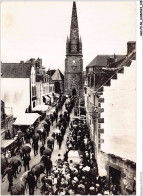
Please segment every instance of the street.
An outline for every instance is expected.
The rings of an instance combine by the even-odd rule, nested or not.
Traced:
[[[58,154],[61,154],[61,158],[63,158],[63,156],[66,150],[66,140],[68,133],[68,129],[67,127],[66,131],[62,144],[61,149],[59,149],[59,148],[56,141],[55,141],[54,145],[54,149],[52,153],[51,159],[53,164],[54,164],[58,157]],[[30,154],[31,156],[30,164],[30,168],[34,165],[40,161],[41,157],[39,153],[39,151],[38,149],[38,155],[36,156],[34,156],[34,153],[33,148]],[[2,182],[1,190],[1,194],[4,195],[10,195],[10,193],[8,191],[8,183],[7,176],[5,176],[5,179],[3,183]],[[16,180],[14,177],[14,183],[12,184],[17,184],[15,183],[19,182],[21,176],[25,171],[23,166],[22,169],[20,173],[18,174]],[[54,120],[53,127],[51,124],[49,136],[51,136],[51,134],[56,128],[56,123]],[[40,191],[39,189],[41,185],[42,184],[38,183],[38,189],[35,189],[35,190],[34,194],[36,195],[40,195]],[[65,105],[63,105],[62,110],[60,110],[58,114],[60,114],[64,112],[65,110]],[[40,141],[38,142],[39,146],[39,148],[40,150],[40,148],[42,144],[42,142]],[[24,193],[27,195],[29,195],[29,192],[27,191]],[[73,117],[73,111],[71,114],[71,117]],[[41,176],[39,177],[41,177],[45,174],[41,174]],[[46,148],[46,143],[45,146]]]

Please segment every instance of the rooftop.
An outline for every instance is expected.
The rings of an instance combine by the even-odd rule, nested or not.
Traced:
[[[31,63],[1,63],[1,77],[4,78],[29,78],[31,74]]]
[[[52,80],[57,81],[63,81],[64,80],[64,76],[58,68],[52,76]]]
[[[130,65],[131,62],[134,57],[135,53],[133,53],[133,54],[127,57],[128,58],[123,58],[123,59],[118,61],[114,64],[114,68],[110,68],[106,67],[107,68],[100,68],[102,69],[102,73],[98,73],[96,74],[96,78],[97,84],[96,82],[95,87],[97,91],[103,86],[109,82],[110,82],[111,78],[116,77],[116,75],[118,72],[123,70],[124,68],[124,66],[129,65]]]
[[[107,66],[107,59],[111,57],[112,57],[113,59],[114,55],[97,55],[87,66],[87,67],[100,66]],[[118,61],[119,61],[125,58],[127,56],[125,55],[116,55],[117,62]]]

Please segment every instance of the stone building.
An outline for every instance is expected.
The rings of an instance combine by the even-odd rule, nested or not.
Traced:
[[[135,42],[127,42],[127,55],[98,55],[86,68],[88,79],[87,95],[85,97],[87,104],[87,120],[89,125],[91,129],[91,136],[95,146],[96,158],[98,163],[99,175],[103,176],[107,176],[107,179],[110,185],[112,184],[116,184],[120,186],[122,194],[131,194],[136,191],[135,185],[136,183],[136,138],[135,140],[136,132],[136,87],[136,65],[135,61],[136,57],[136,49]]]
[[[14,136],[13,131],[13,124],[15,120],[15,118],[13,116],[13,112],[11,107],[5,107],[5,103],[1,100],[1,139],[6,139],[5,136],[7,131],[9,130],[10,132],[11,137],[12,137]]]
[[[66,48],[65,70],[64,91],[64,94],[67,95],[74,95],[83,96],[83,88],[82,73],[83,69],[82,50],[82,42],[80,37],[79,39],[79,32],[77,15],[76,4],[77,3],[73,2],[72,14],[71,23],[70,34],[70,38],[67,37]]]

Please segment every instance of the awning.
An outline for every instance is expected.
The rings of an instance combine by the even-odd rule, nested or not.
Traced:
[[[48,101],[50,101],[51,98],[47,96],[44,96],[44,98]]]
[[[53,93],[49,93],[47,96],[51,98],[53,98],[53,96],[54,98]]]
[[[14,121],[13,125],[20,125],[18,126],[23,125],[31,125],[41,116],[37,113],[25,113],[23,114],[22,114],[18,117],[17,118],[15,122]]]
[[[46,112],[49,108],[49,106],[47,105],[39,105],[35,107],[34,106],[33,111],[39,111]]]
[[[10,140],[1,140],[1,148],[5,148],[9,146],[16,141],[12,139]]]

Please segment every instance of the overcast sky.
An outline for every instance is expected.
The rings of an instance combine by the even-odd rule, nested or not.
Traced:
[[[64,70],[66,49],[66,39],[70,32],[70,27],[73,1],[42,1],[44,2],[36,1],[27,2],[21,1],[20,2],[15,1],[11,2],[1,2],[1,50],[1,62],[18,62],[22,60],[25,61],[31,58],[42,58],[44,67],[54,69],[60,68]],[[79,29],[79,32],[82,38],[83,46],[83,62],[84,68],[99,54],[126,54],[127,50],[126,45],[127,41],[136,41],[136,1],[110,1],[103,2],[105,1],[76,1],[77,9]]]

